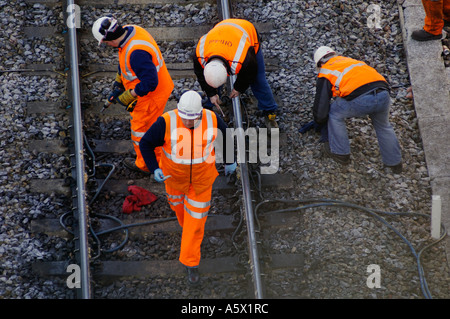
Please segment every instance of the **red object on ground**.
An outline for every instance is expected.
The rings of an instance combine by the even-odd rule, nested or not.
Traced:
[[[157,196],[145,189],[141,187],[132,185],[128,187],[128,191],[133,194],[126,197],[122,208],[123,213],[129,214],[135,211],[140,211],[142,206],[147,205],[153,202],[157,199]]]

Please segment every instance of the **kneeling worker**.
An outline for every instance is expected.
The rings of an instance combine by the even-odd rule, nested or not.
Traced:
[[[218,175],[216,167],[216,157],[214,143],[221,140],[217,136],[221,133],[222,141],[230,142],[231,134],[227,136],[227,125],[213,112],[202,107],[201,95],[194,91],[187,91],[180,98],[177,109],[164,113],[150,128],[141,139],[140,144],[141,153],[149,170],[154,173],[154,177],[156,181],[165,183],[167,198],[171,208],[176,214],[179,224],[183,228],[182,233],[180,255],[179,260],[187,269],[189,283],[194,284],[199,282],[198,268],[201,256],[201,245],[204,235],[205,224],[210,206],[213,183]],[[232,174],[236,168],[233,151],[232,164],[225,165],[225,175]],[[155,148],[162,146],[162,150],[160,162],[156,161]],[[226,147],[223,147],[223,158],[227,160]]]

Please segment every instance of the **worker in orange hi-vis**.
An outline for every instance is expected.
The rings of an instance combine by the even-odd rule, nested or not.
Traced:
[[[442,31],[445,26],[450,26],[450,0],[421,0],[425,11],[426,16],[425,17],[423,29],[417,30],[412,32],[411,36],[413,40],[421,41],[438,40],[442,38]]]
[[[93,35],[99,42],[118,49],[119,65],[113,87],[113,92],[109,97],[105,107],[117,102],[125,107],[132,117],[130,121],[131,127],[131,138],[137,158],[126,158],[123,163],[129,169],[147,174],[150,174],[140,153],[139,144],[142,137],[150,127],[163,113],[168,100],[174,88],[174,84],[170,76],[158,45],[151,35],[144,29],[136,25],[126,25],[122,27],[117,20],[112,17],[103,17],[96,20],[92,28]],[[161,150],[157,149],[157,156],[159,160]]]
[[[228,148],[222,146],[224,163],[231,163],[225,165],[225,176],[234,173],[237,165],[234,160],[234,148],[232,153],[228,145],[233,140],[224,121],[212,111],[203,108],[200,93],[193,91],[187,91],[181,97],[176,109],[165,113],[154,123],[142,138],[140,144],[141,153],[150,171],[154,173],[154,179],[159,182],[164,182],[168,201],[171,208],[176,214],[179,224],[183,228],[182,235],[179,261],[186,267],[189,284],[197,284],[200,277],[198,271],[201,255],[201,245],[204,234],[205,224],[211,204],[212,186],[218,174],[216,167],[216,148],[218,143],[223,142]],[[162,147],[161,160],[157,162],[154,150],[158,147]]]

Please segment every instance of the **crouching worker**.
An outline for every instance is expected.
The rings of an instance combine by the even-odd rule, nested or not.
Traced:
[[[199,280],[198,268],[201,256],[201,245],[204,235],[205,224],[210,206],[213,183],[218,175],[216,164],[214,141],[220,141],[217,135],[221,134],[222,140],[228,142],[231,135],[227,136],[227,124],[213,112],[203,108],[201,96],[196,91],[187,91],[181,97],[176,109],[165,113],[155,122],[141,139],[140,144],[141,153],[149,170],[154,173],[154,180],[165,183],[167,198],[171,208],[176,214],[179,224],[183,228],[179,261],[186,267],[189,284],[197,284]],[[232,174],[236,168],[233,151],[231,164],[225,164],[225,175]],[[161,146],[162,148],[161,160],[157,162],[154,149]],[[226,147],[223,147],[223,158],[227,160]]]
[[[338,55],[334,50],[326,46],[321,46],[314,52],[314,59],[318,72],[318,76],[316,84],[316,94],[313,109],[314,120],[318,124],[327,124],[329,142],[322,143],[322,147],[325,155],[342,164],[348,164],[350,160],[350,145],[346,125],[346,118],[369,116],[375,130],[383,163],[398,175],[402,172],[402,158],[400,145],[393,128],[389,121],[389,109],[390,105],[389,86],[385,78],[374,69],[361,61]],[[331,104],[330,102],[334,96],[336,98]]]

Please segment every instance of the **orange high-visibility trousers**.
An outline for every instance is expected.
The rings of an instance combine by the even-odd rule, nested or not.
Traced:
[[[422,2],[426,15],[424,23],[424,30],[434,35],[441,35],[444,24],[444,20],[450,21],[450,0],[422,0]]]
[[[196,194],[192,186],[190,186],[187,194],[186,194],[166,185],[167,198],[171,208],[176,214],[179,224],[183,228],[182,233],[179,261],[184,265],[190,267],[194,267],[199,265],[201,257],[201,245],[204,235],[205,224],[210,206],[212,187],[200,194]]]
[[[151,126],[163,113],[171,92],[166,96],[149,96],[139,97],[133,112],[130,113],[132,119],[130,120],[131,130],[131,138],[136,154],[136,158],[135,163],[137,167],[145,171],[149,171],[142,156],[140,151],[139,144],[140,140]],[[159,162],[161,154],[161,147],[156,147],[155,152],[157,161]]]

